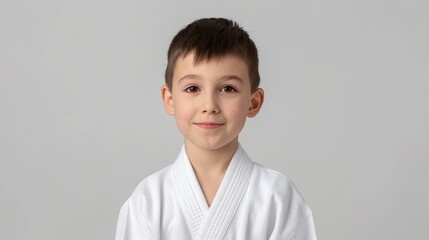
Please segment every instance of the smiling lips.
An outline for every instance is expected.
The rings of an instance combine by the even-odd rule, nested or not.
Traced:
[[[223,123],[207,122],[196,122],[198,123],[193,123],[196,125],[201,128],[206,129],[215,129],[222,126],[223,125],[224,125]]]

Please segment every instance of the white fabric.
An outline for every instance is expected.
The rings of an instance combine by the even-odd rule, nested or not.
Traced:
[[[217,239],[233,239],[260,240],[264,239],[309,240],[317,240],[311,211],[305,203],[293,183],[285,176],[275,171],[252,162],[240,145],[233,157],[221,184],[212,203],[209,208],[187,156],[183,147],[177,159],[173,164],[150,176],[141,182],[120,210],[116,233],[116,240],[165,239],[183,240],[188,239],[200,240]]]

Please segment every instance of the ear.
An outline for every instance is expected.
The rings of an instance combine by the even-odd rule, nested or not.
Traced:
[[[175,114],[173,101],[172,97],[172,93],[166,84],[164,84],[161,88],[161,93],[164,106],[166,111],[169,115],[173,115]]]
[[[258,88],[254,93],[252,93],[250,105],[247,116],[250,118],[255,117],[261,108],[263,104],[264,100],[264,92],[262,88]]]

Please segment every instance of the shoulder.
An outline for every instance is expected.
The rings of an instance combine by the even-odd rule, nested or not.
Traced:
[[[266,219],[270,226],[267,230],[268,234],[274,239],[316,239],[312,237],[308,238],[299,237],[300,235],[311,236],[315,235],[312,217],[312,213],[299,191],[289,177],[277,171],[256,163],[255,162],[251,180],[249,184],[249,189],[247,197],[249,203],[248,214],[257,217],[256,219]]]
[[[289,212],[293,207],[295,213],[302,216],[302,217],[306,217],[312,214],[310,209],[305,202],[301,194],[290,178],[284,174],[280,172],[267,167],[257,163],[254,163],[253,175],[251,184],[257,188],[265,196],[269,197],[271,202],[278,208],[283,209]]]
[[[168,166],[153,174],[147,177],[142,181],[140,182],[131,195],[123,205],[120,211],[116,232],[116,239],[130,239],[130,237],[142,239],[157,239],[156,234],[153,230],[154,220],[159,222],[160,216],[160,206],[162,193],[168,185],[168,177],[170,166]]]
[[[150,187],[155,186],[161,186],[165,185],[169,177],[170,171],[173,165],[169,165],[152,174],[143,179],[137,186],[134,192],[144,192],[152,190],[155,190]]]
[[[169,176],[172,165],[170,165],[149,176],[142,180],[137,186],[131,195],[130,199],[131,199],[137,212],[141,214],[147,215],[148,212],[152,212],[154,208],[159,205],[162,201],[162,196],[171,191],[172,186],[171,179]]]

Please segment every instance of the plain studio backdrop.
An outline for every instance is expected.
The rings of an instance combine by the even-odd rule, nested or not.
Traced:
[[[248,120],[241,136],[241,143],[254,161],[283,172],[294,181],[313,211],[319,239],[333,240],[392,239],[428,239],[429,193],[429,26],[427,1],[358,0],[250,1],[182,1],[22,0],[0,2],[0,239],[37,240],[74,240],[113,239],[119,210],[138,183],[150,174],[173,162],[181,148],[182,140],[173,118],[165,113],[160,96],[168,46],[177,31],[197,18],[214,16],[231,18],[239,22],[250,34],[259,49],[262,86],[266,92],[266,100],[262,110],[256,118]]]

